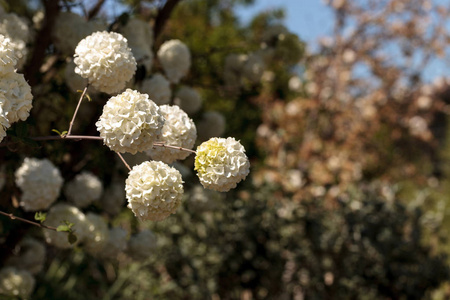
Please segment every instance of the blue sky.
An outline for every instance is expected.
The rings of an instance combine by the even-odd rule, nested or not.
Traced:
[[[328,36],[332,33],[333,19],[333,15],[328,7],[320,0],[255,0],[255,4],[250,6],[245,7],[241,6],[236,11],[241,20],[244,24],[251,20],[251,17],[262,11],[280,8],[284,8],[286,13],[285,24],[291,31],[295,33],[303,40],[307,42],[309,49],[315,49],[318,39],[324,36]],[[435,78],[441,76],[450,76],[450,66],[448,61],[439,60],[434,60],[424,69],[424,77],[425,81],[431,81]],[[449,4],[449,0],[433,0],[433,4]]]
[[[275,1],[271,0],[255,0],[255,4],[247,7],[239,7],[236,12],[244,23],[249,21],[256,13],[263,11],[280,8],[284,8],[286,13],[285,24],[290,30],[294,32],[303,40],[309,44],[317,42],[317,39],[322,36],[329,35],[332,29],[333,22],[332,20],[333,16],[330,10],[319,0],[279,0]]]

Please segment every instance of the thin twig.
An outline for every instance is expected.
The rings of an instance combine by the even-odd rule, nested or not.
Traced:
[[[64,136],[56,135],[54,136],[49,136],[31,137],[30,139],[37,141],[57,140],[67,139],[80,140],[103,140],[103,138],[99,136],[93,136],[73,135],[66,135]]]
[[[128,169],[130,172],[131,170],[131,168],[120,153],[118,152],[116,152],[117,154]]]
[[[196,151],[189,149],[181,147],[176,146],[166,145],[165,144],[161,142],[158,142],[153,144],[153,146],[156,146],[161,147],[174,149],[182,151],[190,152],[191,153],[196,154]]]
[[[0,211],[0,214],[8,217],[12,220],[18,220],[35,226],[43,228],[52,230],[57,231],[57,229],[56,227],[48,226],[35,222],[29,220],[16,216],[11,213],[6,213],[2,211]]]
[[[69,128],[67,134],[64,136],[67,137],[71,135],[72,128],[78,111],[82,101],[86,93],[89,86],[89,82],[84,89],[79,100],[73,116],[72,120],[71,120]]]

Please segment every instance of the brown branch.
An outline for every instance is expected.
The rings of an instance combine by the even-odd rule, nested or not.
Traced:
[[[154,40],[156,40],[161,33],[164,26],[168,19],[169,19],[172,12],[176,6],[181,0],[168,0],[165,4],[159,11],[154,24]]]
[[[70,123],[70,125],[66,136],[70,136],[71,134],[72,128],[77,114],[82,101],[86,93],[89,86],[89,82],[84,89],[81,95],[76,108],[74,114]]]
[[[30,86],[34,86],[38,81],[39,75],[39,70],[44,61],[45,56],[45,52],[51,41],[51,33],[57,16],[60,10],[58,3],[60,1],[50,0],[42,1],[45,8],[45,17],[43,26],[36,36],[34,43],[35,47],[31,58],[29,63],[26,67],[24,71],[24,75],[30,85]]]
[[[56,227],[48,226],[35,222],[16,216],[11,213],[6,213],[2,211],[0,211],[0,214],[8,217],[12,220],[17,220],[33,225],[38,227],[52,230],[57,231],[57,229]]]
[[[87,15],[87,20],[91,20],[92,18],[96,16],[102,7],[105,1],[106,0],[98,0],[96,4],[90,10]]]
[[[61,136],[57,135],[59,136],[47,136],[33,137],[29,138],[35,141],[39,141],[58,140],[68,139],[79,140],[103,140],[103,138],[99,136],[87,136],[79,135]]]
[[[156,142],[158,143],[154,143],[153,146],[162,147],[167,148],[174,149],[182,151],[190,152],[191,153],[196,154],[196,151],[189,149],[181,147],[175,146],[167,145],[162,142]]]
[[[129,171],[130,171],[132,170],[128,163],[126,161],[123,157],[119,152],[116,152],[119,157],[124,164],[126,166]]]

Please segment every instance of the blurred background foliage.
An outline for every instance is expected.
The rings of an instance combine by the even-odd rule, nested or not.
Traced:
[[[219,111],[226,119],[225,136],[233,136],[245,146],[252,165],[250,176],[234,191],[224,194],[202,190],[193,172],[185,171],[185,202],[176,214],[161,222],[138,223],[130,211],[124,207],[119,214],[105,212],[101,205],[91,205],[87,210],[103,214],[111,224],[125,228],[131,233],[150,228],[157,236],[158,246],[144,258],[135,261],[124,255],[112,261],[96,259],[79,247],[72,250],[60,250],[49,246],[44,269],[36,277],[36,287],[31,299],[387,299],[448,299],[450,295],[447,235],[450,186],[448,112],[449,83],[443,78],[428,84],[422,80],[421,67],[434,57],[445,55],[449,37],[445,24],[447,8],[425,0],[347,1],[328,1],[337,18],[333,35],[323,40],[317,52],[309,53],[304,42],[282,25],[284,13],[281,9],[258,14],[249,25],[240,24],[234,10],[237,3],[250,5],[255,1],[170,0],[162,1],[124,0],[120,4],[112,1],[61,1],[59,10],[71,10],[81,13],[99,3],[104,6],[96,16],[112,25],[136,16],[154,25],[163,18],[163,25],[154,35],[153,53],[168,39],[180,39],[190,48],[193,66],[182,84],[195,87],[203,97],[203,108],[191,117],[200,123],[204,111]],[[21,142],[1,148],[0,153],[7,175],[0,208],[9,212],[14,205],[10,201],[18,194],[12,175],[24,156],[51,157],[67,181],[86,167],[103,180],[105,187],[113,184],[115,177],[124,178],[126,171],[117,165],[114,154],[94,141],[75,142],[67,141],[29,146]],[[68,61],[49,44],[33,85],[34,107],[26,129],[29,136],[50,135],[52,129],[64,130],[70,120],[79,95],[72,93],[62,75]],[[94,94],[77,122],[77,133],[97,135],[94,124],[107,98],[105,94]],[[12,247],[26,235],[42,238],[41,232],[1,217],[0,230],[2,247]],[[48,9],[49,1],[0,1],[5,10],[32,19],[37,10]],[[246,63],[252,59],[259,63],[248,65],[253,76],[245,76],[245,63],[228,72],[227,61],[244,54]],[[187,159],[182,165],[192,170],[192,159]],[[14,208],[17,214],[33,219],[31,215]],[[16,124],[7,135],[21,131]],[[30,61],[23,72],[30,77]],[[155,60],[153,69],[161,68]],[[174,8],[167,15],[166,7]]]

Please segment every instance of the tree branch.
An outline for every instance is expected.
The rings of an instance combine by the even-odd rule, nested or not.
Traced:
[[[172,12],[176,6],[181,0],[168,0],[165,4],[159,11],[155,21],[154,28],[154,40],[156,40],[162,31],[163,28],[168,19],[169,19]]]
[[[60,1],[51,0],[42,1],[45,8],[45,17],[43,26],[36,36],[34,44],[35,47],[31,58],[29,63],[26,67],[24,71],[24,75],[30,85],[33,86],[37,83],[39,70],[44,60],[45,56],[45,52],[47,48],[51,41],[51,33],[57,16],[60,10],[58,3]]]
[[[88,13],[87,18],[89,20],[90,20],[97,15],[103,5],[105,1],[106,0],[98,0],[95,6],[92,7]]]

